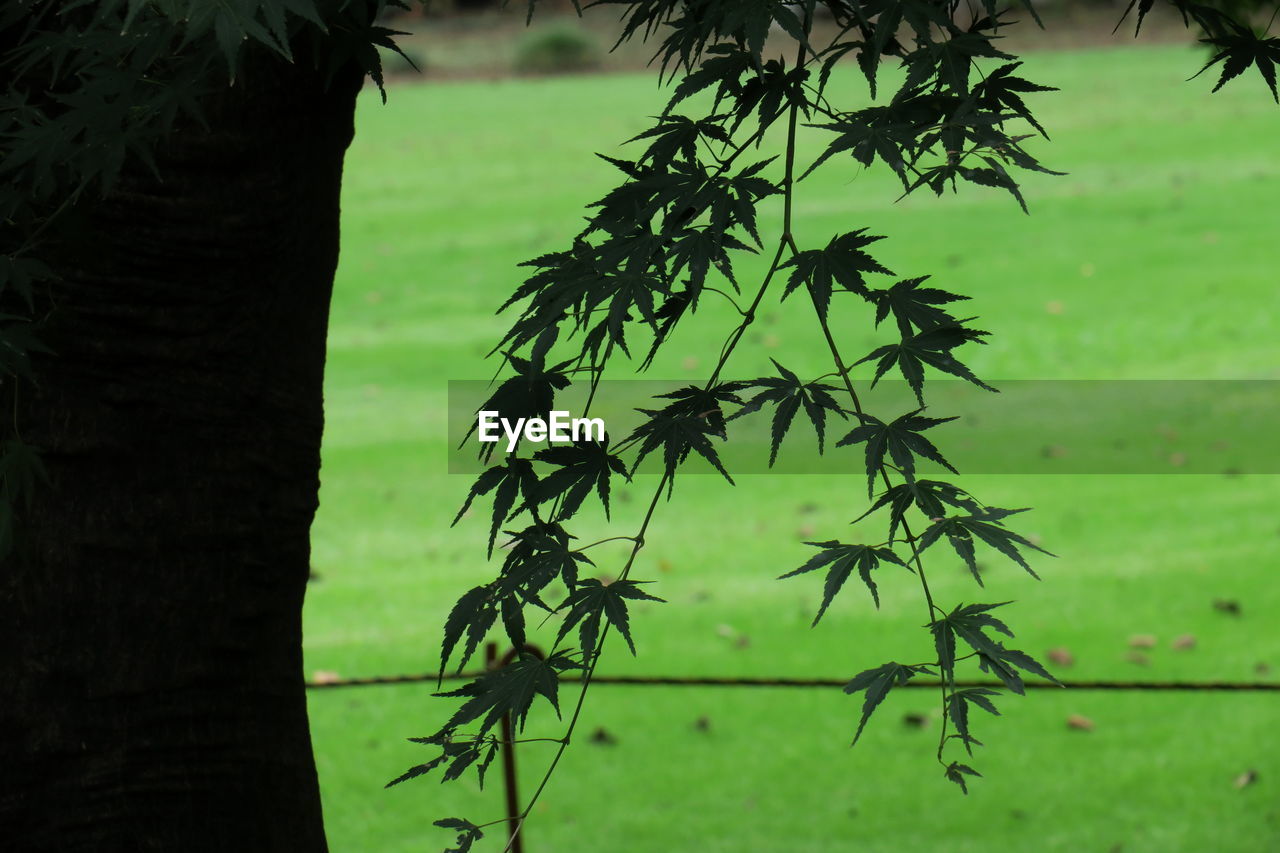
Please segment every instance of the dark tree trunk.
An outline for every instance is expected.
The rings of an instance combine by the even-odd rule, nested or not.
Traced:
[[[40,449],[50,477],[21,524],[22,551],[0,574],[0,794],[0,849],[8,851],[322,851],[326,847],[307,720],[301,661],[301,607],[309,570],[309,530],[317,504],[326,324],[338,249],[338,209],[342,159],[350,138],[359,73],[339,74],[331,84],[305,68],[269,61],[208,104],[209,127],[183,126],[157,151],[161,182],[139,165],[128,170],[110,197],[75,209],[53,260],[61,276],[43,340],[56,354],[36,361],[37,390],[22,389],[15,409],[23,440]]]

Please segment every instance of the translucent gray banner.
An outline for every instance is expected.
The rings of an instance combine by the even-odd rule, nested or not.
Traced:
[[[925,389],[929,418],[957,417],[924,433],[962,474],[1280,474],[1280,380],[1021,380],[994,383],[1001,393],[993,393],[960,381],[927,381]],[[825,453],[819,455],[815,431],[802,408],[795,416],[773,467],[769,468],[773,403],[759,411],[727,422],[727,440],[711,439],[724,467],[734,476],[764,473],[811,474],[862,474],[863,446],[835,447],[859,422],[828,415]],[[637,409],[659,410],[672,401],[658,396],[692,385],[688,380],[644,380],[601,381],[587,411],[588,386],[584,383],[556,391],[553,406],[567,434],[574,418],[601,419],[614,446],[647,419]],[[479,457],[477,414],[498,385],[481,381],[449,381],[449,473],[475,473],[487,466]],[[887,422],[919,407],[905,381],[883,381],[871,390],[864,381],[855,384],[866,412]],[[494,460],[505,456],[510,441],[495,419],[512,413],[508,427],[515,427],[514,412],[489,417]],[[716,473],[693,454],[681,473]],[[555,444],[520,440],[517,452],[526,456]],[[660,451],[639,467],[642,473],[661,472]],[[922,475],[944,471],[934,463],[918,459]],[[841,390],[832,394],[846,408],[849,396]],[[635,457],[635,446],[621,453],[629,465]],[[748,389],[738,395],[748,401],[759,389]],[[728,403],[722,413],[730,417],[739,406]]]

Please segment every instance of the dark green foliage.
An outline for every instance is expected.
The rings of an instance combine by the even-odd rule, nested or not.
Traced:
[[[887,423],[871,415],[863,413],[856,415],[862,423],[836,443],[838,447],[865,443],[866,468],[868,475],[868,496],[873,493],[876,478],[884,467],[887,455],[909,484],[913,482],[917,456],[942,465],[954,473],[958,473],[944,458],[936,446],[920,433],[957,418],[930,418],[919,414],[924,409],[917,409]]]
[[[889,662],[881,666],[859,673],[844,686],[843,691],[848,694],[865,691],[861,718],[852,742],[856,743],[874,711],[884,699],[892,688],[904,685],[917,674],[933,674],[925,665],[905,665],[894,662]]]
[[[824,549],[799,568],[780,576],[782,580],[829,565],[822,603],[813,621],[816,625],[851,573],[856,569],[860,577],[869,589],[877,608],[879,604],[878,590],[870,574],[882,561],[892,562],[911,570],[891,549],[864,545],[847,545],[834,541],[808,542],[804,544]]]
[[[557,640],[558,644],[576,625],[579,629],[580,647],[587,662],[594,658],[602,618],[617,629],[626,641],[633,655],[637,652],[631,635],[626,600],[647,600],[661,602],[665,600],[643,592],[639,587],[640,581],[616,580],[608,583],[592,578],[582,581],[572,592],[569,597],[557,610],[567,609]]]
[[[967,795],[968,791],[965,776],[970,776],[981,777],[980,773],[967,765],[962,764],[953,761],[946,767],[945,774],[946,779],[960,786],[963,793]]]
[[[533,271],[502,306],[516,315],[497,348],[516,374],[498,386],[490,406],[509,418],[547,412],[558,391],[581,372],[594,389],[620,356],[643,372],[706,298],[726,299],[739,315],[707,380],[661,395],[662,406],[637,409],[645,420],[618,444],[577,444],[512,458],[481,473],[464,505],[491,493],[490,551],[499,528],[513,537],[496,578],[464,595],[446,621],[442,667],[461,644],[464,664],[498,620],[517,649],[524,643],[526,605],[547,610],[546,589],[563,585],[556,651],[547,663],[528,656],[451,694],[466,700],[449,724],[424,742],[442,748],[442,755],[401,778],[444,766],[447,778],[488,761],[487,730],[506,712],[523,722],[538,692],[555,704],[559,672],[581,666],[586,691],[612,626],[636,653],[628,601],[658,599],[629,577],[663,492],[671,499],[677,472],[696,454],[733,483],[715,443],[727,440],[726,421],[771,407],[770,466],[802,410],[824,452],[828,415],[858,420],[836,448],[862,446],[870,503],[856,521],[888,508],[887,539],[850,545],[835,538],[805,543],[819,550],[782,578],[826,570],[815,626],[855,572],[879,606],[875,572],[885,561],[906,567],[920,585],[936,659],[916,664],[889,663],[854,676],[844,691],[865,694],[854,742],[889,692],[921,674],[938,675],[944,721],[936,755],[946,778],[964,790],[979,771],[946,756],[952,740],[972,754],[971,706],[996,716],[995,689],[958,687],[958,669],[990,673],[1012,692],[1023,693],[1025,674],[1052,679],[1038,661],[996,638],[1014,636],[989,603],[942,607],[930,591],[924,554],[944,537],[981,585],[975,549],[981,541],[1035,574],[1025,549],[1049,553],[1005,525],[1017,511],[991,507],[957,484],[916,476],[927,461],[957,473],[926,432],[955,418],[925,416],[925,375],[935,371],[993,391],[962,360],[963,347],[989,337],[952,309],[966,298],[918,275],[880,287],[874,277],[892,274],[867,251],[880,238],[861,228],[820,235],[799,234],[791,212],[800,179],[838,154],[894,173],[906,194],[925,187],[937,194],[964,183],[1003,190],[1026,210],[1018,177],[1025,171],[1055,174],[1022,146],[1028,138],[1049,136],[1026,99],[1055,89],[1018,75],[1022,64],[995,41],[1010,22],[992,0],[981,0],[981,16],[964,28],[954,22],[958,4],[895,0],[823,0],[839,31],[828,45],[810,40],[816,0],[602,0],[622,8],[622,39],[654,36],[660,75],[675,84],[664,111],[632,139],[631,159],[600,155],[622,174],[617,185],[589,206],[586,224],[565,249],[526,262]],[[774,359],[777,374],[743,382],[723,379],[727,365],[766,298],[776,297],[789,310],[809,313],[831,353],[830,373],[808,382]],[[661,476],[637,531],[621,538],[632,544],[613,581],[578,577],[583,565],[593,565],[564,527],[596,493],[608,517],[611,478],[631,475],[649,456],[661,457]],[[1225,83],[1253,65],[1274,84],[1275,40],[1257,36],[1229,15],[1173,0],[1216,48]],[[866,408],[850,368],[874,364],[870,390],[893,369],[907,379],[920,408],[886,420]],[[857,62],[873,102],[832,103],[825,89],[840,59]],[[890,319],[898,337],[865,355],[843,352],[849,313],[881,328]],[[796,127],[802,121],[832,134],[807,170],[796,162]],[[774,251],[762,282],[743,282],[735,269],[736,252]],[[878,69],[885,56],[899,60],[906,71],[897,90],[876,101]],[[737,161],[786,124],[786,149],[744,167]],[[759,202],[783,195],[781,232],[763,234]],[[550,767],[567,746],[582,707],[580,698]],[[479,723],[479,735],[458,734],[469,723]],[[456,822],[463,844],[472,825]],[[809,299],[786,300],[803,285]]]
[[[445,624],[441,656],[441,668],[443,672],[455,647],[465,632],[467,636],[467,644],[458,666],[459,673],[474,653],[480,641],[493,623],[497,615],[491,603],[491,592],[489,586],[477,586],[465,593],[454,606]]]
[[[891,368],[896,365],[916,395],[919,402],[924,405],[923,390],[925,365],[942,372],[962,378],[986,390],[997,391],[977,377],[950,352],[962,344],[972,342],[985,343],[980,339],[990,333],[957,324],[933,327],[904,339],[899,343],[882,346],[860,359],[855,364],[878,360],[872,386]]]
[[[1280,104],[1280,95],[1277,91],[1276,66],[1280,61],[1280,37],[1262,38],[1245,26],[1232,22],[1232,33],[1204,38],[1200,40],[1219,50],[1195,76],[1220,62],[1224,63],[1221,74],[1212,91],[1217,91],[1230,80],[1236,78],[1252,65],[1256,66],[1269,88],[1275,101]]]
[[[482,789],[486,771],[496,756],[500,743],[496,737],[490,736],[464,737],[455,739],[450,735],[438,735],[424,738],[407,738],[412,742],[441,747],[441,753],[429,762],[411,768],[400,776],[388,783],[385,787],[391,787],[402,782],[424,775],[439,766],[446,765],[440,781],[444,782],[459,778],[468,768],[474,765]]]
[[[622,459],[608,452],[607,436],[605,442],[582,441],[570,446],[554,447],[537,452],[534,457],[538,461],[560,466],[558,470],[549,475],[538,484],[538,502],[559,499],[559,518],[564,519],[573,516],[594,487],[598,493],[607,518],[609,514],[610,476],[617,473],[629,481],[630,477]]]
[[[441,670],[461,645],[461,670],[499,621],[520,657],[446,695],[463,701],[443,729],[419,742],[440,748],[441,755],[406,772],[396,783],[442,767],[445,780],[474,767],[481,779],[500,745],[489,730],[507,714],[522,726],[538,694],[557,711],[561,673],[584,668],[587,688],[609,625],[636,651],[627,600],[661,601],[628,577],[664,487],[670,498],[678,469],[696,453],[730,479],[711,438],[725,440],[726,403],[740,415],[773,405],[771,465],[802,407],[823,450],[826,415],[854,413],[859,423],[836,447],[864,445],[869,496],[882,489],[859,519],[888,506],[888,540],[876,544],[808,543],[821,551],[787,576],[828,569],[816,623],[855,570],[879,603],[872,572],[884,561],[911,566],[921,587],[937,660],[913,665],[890,663],[855,676],[844,689],[866,693],[855,742],[889,691],[936,667],[947,721],[937,754],[946,778],[964,789],[977,770],[943,757],[950,738],[971,752],[970,705],[995,713],[991,690],[956,687],[956,670],[966,659],[1021,694],[1024,673],[1051,678],[1038,662],[994,637],[1013,633],[986,603],[942,609],[929,592],[921,553],[944,537],[978,580],[975,539],[1033,571],[1021,548],[1045,551],[1003,524],[1016,511],[988,507],[957,485],[915,477],[919,458],[955,471],[924,432],[951,419],[923,416],[925,373],[935,370],[988,388],[955,354],[986,335],[943,307],[967,297],[923,284],[927,275],[872,289],[866,279],[890,272],[863,250],[877,239],[860,230],[800,236],[790,215],[796,190],[795,127],[802,120],[832,135],[804,176],[837,154],[895,174],[906,194],[924,186],[938,194],[963,182],[1004,190],[1026,209],[1017,176],[1024,170],[1054,174],[1022,147],[1028,136],[1049,136],[1023,97],[1054,89],[1018,76],[1018,60],[997,46],[998,29],[1010,25],[994,0],[980,0],[982,17],[962,29],[953,18],[958,4],[899,0],[821,0],[839,30],[826,46],[809,40],[818,0],[601,0],[623,8],[621,38],[656,36],[661,77],[680,78],[662,115],[631,141],[646,146],[631,160],[606,157],[625,179],[590,207],[586,225],[566,249],[528,261],[532,273],[501,308],[519,308],[510,329],[495,348],[511,371],[485,405],[508,418],[545,416],[571,379],[584,372],[594,388],[618,354],[631,359],[637,333],[646,336],[642,370],[709,293],[729,300],[740,314],[706,383],[679,389],[622,443],[557,447],[493,464],[474,482],[455,523],[479,496],[493,496],[487,549],[491,558],[499,530],[512,537],[495,578],[462,594],[444,624]],[[276,62],[307,62],[331,77],[356,62],[382,87],[380,51],[397,51],[392,32],[377,22],[393,0],[175,0],[171,2],[18,0],[0,6],[0,262],[0,380],[7,389],[26,378],[48,298],[50,246],[61,215],[87,193],[111,193],[127,160],[154,168],[152,151],[180,122],[201,122],[201,100]],[[721,375],[771,286],[789,269],[780,300],[804,285],[811,299],[786,302],[788,310],[812,311],[843,387],[806,382],[774,361],[781,376],[729,383]],[[564,527],[596,492],[608,517],[610,483],[661,451],[663,475],[614,582],[578,578],[590,560]],[[1214,52],[1203,70],[1223,65],[1214,90],[1255,67],[1276,99],[1280,41],[1247,25],[1255,0],[1168,0]],[[893,318],[900,338],[865,355],[878,379],[896,367],[909,382],[922,407],[888,422],[865,411],[830,320],[846,308],[839,293],[852,293],[874,306],[874,324]],[[32,490],[41,487],[42,467],[12,422],[0,439],[0,555],[8,552]],[[562,642],[576,632],[580,648],[554,651],[545,661],[524,649],[526,606],[550,610],[544,599],[551,585],[564,585]],[[769,271],[754,292],[734,272],[734,254],[766,247],[758,204],[782,194],[784,218]],[[843,58],[858,63],[873,102],[832,103],[825,91],[835,64]],[[786,118],[786,153],[739,166],[738,158]],[[541,41],[548,68],[584,62],[581,38]],[[878,102],[878,69],[886,56],[903,64],[902,84]],[[436,824],[457,833],[457,853],[483,837],[480,825],[450,817]],[[714,99],[708,114],[674,113],[704,91]],[[1139,26],[1156,0],[1133,0]],[[774,57],[776,41],[788,42],[788,60]],[[558,748],[567,747],[580,703]]]
[[[946,514],[946,505],[972,511],[977,511],[977,504],[967,491],[953,484],[931,480],[911,480],[890,487],[880,494],[870,508],[854,521],[860,521],[884,506],[889,506],[891,515],[889,538],[893,540],[899,527],[905,519],[907,510],[914,507],[926,518],[937,518]]]
[[[453,521],[454,526],[463,517],[476,497],[494,493],[492,519],[487,551],[492,555],[498,529],[511,516],[517,498],[523,496],[526,506],[535,506],[540,502],[543,488],[529,460],[511,455],[503,464],[489,468],[476,480],[462,506]]]
[[[464,697],[465,701],[455,712],[442,729],[440,733],[454,733],[458,728],[479,721],[479,734],[485,734],[496,725],[504,714],[510,713],[517,726],[522,730],[535,696],[542,695],[559,715],[558,689],[560,673],[582,667],[561,653],[555,653],[545,659],[523,650],[517,659],[504,667],[487,672],[457,690],[435,694],[439,696]]]
[[[782,441],[796,414],[802,406],[816,433],[819,453],[824,452],[826,418],[829,411],[844,419],[847,413],[835,400],[831,393],[838,391],[835,387],[817,381],[806,383],[775,360],[771,360],[781,377],[762,377],[747,383],[746,387],[763,389],[731,416],[730,420],[758,411],[768,402],[775,406],[771,429],[772,439],[769,465],[774,465]]]
[[[956,732],[952,737],[960,739],[969,754],[972,755],[972,746],[982,746],[981,742],[971,735],[969,727],[969,706],[974,705],[993,715],[999,716],[999,712],[989,697],[999,695],[999,691],[988,688],[972,687],[957,689],[950,694],[947,700],[946,713]]]
[[[891,314],[896,320],[902,339],[913,337],[912,327],[922,332],[939,327],[953,325],[959,322],[947,311],[936,306],[956,301],[965,300],[969,297],[934,288],[923,288],[919,286],[930,277],[929,275],[901,281],[886,289],[871,291],[865,295],[876,307],[875,322],[877,326]]]
[[[1018,550],[1017,545],[1022,545],[1052,556],[1049,552],[1003,526],[1003,520],[1011,515],[1027,511],[1027,508],[1012,510],[989,507],[978,509],[974,507],[967,515],[939,518],[920,536],[920,550],[925,550],[944,535],[969,568],[975,579],[981,586],[982,582],[975,560],[973,539],[977,539],[994,548],[1021,566],[1034,577],[1039,578]]]
[[[446,849],[443,853],[469,853],[474,843],[484,837],[483,833],[479,827],[469,821],[458,818],[448,818],[434,821],[434,825],[457,832],[458,834],[453,847]]]
[[[826,317],[833,290],[833,284],[838,284],[846,290],[864,296],[868,293],[864,279],[864,273],[893,274],[861,249],[883,238],[878,236],[866,236],[864,228],[832,238],[824,249],[801,251],[779,268],[794,267],[782,296],[783,300],[802,283],[806,284],[822,318]]]
[[[513,66],[517,71],[529,73],[562,73],[589,70],[599,65],[599,50],[590,35],[577,27],[565,25],[530,31],[518,44]]]
[[[1013,633],[1004,622],[990,614],[991,610],[1009,603],[1004,603],[961,605],[929,625],[938,655],[938,664],[944,675],[953,672],[956,661],[956,639],[962,641],[976,653],[982,671],[993,671],[1014,693],[1024,693],[1023,683],[1014,668],[1025,670],[1055,683],[1058,683],[1038,662],[1019,650],[1008,649],[985,633],[989,628],[1012,639]]]
[[[632,468],[633,472],[652,451],[662,448],[664,472],[670,482],[674,481],[675,472],[693,451],[706,460],[732,484],[732,479],[723,466],[711,441],[711,436],[725,440],[725,418],[721,406],[725,403],[744,403],[737,394],[745,383],[722,383],[709,388],[688,387],[658,396],[676,400],[660,410],[638,409],[651,418],[628,437],[626,444],[640,443]]]

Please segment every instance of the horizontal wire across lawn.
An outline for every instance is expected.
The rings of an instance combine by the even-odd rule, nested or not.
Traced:
[[[845,686],[850,679],[814,678],[713,677],[649,676],[617,676],[595,675],[591,683],[640,686],[826,688]],[[1083,680],[1062,682],[1061,687],[1080,690],[1123,691],[1200,691],[1221,692],[1280,691],[1280,682],[1182,681],[1130,681]],[[448,674],[426,673],[310,681],[305,686],[309,689],[325,689],[478,679],[484,672]],[[961,688],[974,687],[1004,688],[1004,684],[995,680],[957,680],[954,685]],[[913,688],[939,688],[937,680],[912,680],[903,685],[895,685],[894,689]],[[1026,689],[1060,688],[1058,684],[1045,681],[1026,681]],[[566,677],[561,681],[571,683],[581,680],[575,677]]]

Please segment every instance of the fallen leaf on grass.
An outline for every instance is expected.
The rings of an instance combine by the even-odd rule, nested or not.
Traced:
[[[603,727],[597,727],[590,737],[590,742],[601,745],[612,746],[617,744],[617,739],[613,734]]]
[[[1128,641],[1128,647],[1135,649],[1145,649],[1154,648],[1157,644],[1157,639],[1154,635],[1148,634],[1138,634],[1130,637]]]
[[[1066,721],[1068,728],[1081,731],[1093,731],[1096,725],[1092,719],[1079,714],[1071,714]]]
[[[1242,789],[1253,784],[1257,781],[1259,775],[1257,771],[1252,768],[1239,775],[1233,782],[1235,789]]]
[[[918,729],[924,728],[928,722],[928,716],[919,712],[909,712],[903,715],[902,721],[905,726],[909,728]]]
[[[1233,599],[1215,599],[1212,605],[1214,609],[1228,614],[1234,616],[1239,616],[1241,613],[1241,607],[1238,601]]]
[[[1074,657],[1068,648],[1062,647],[1056,647],[1049,650],[1046,655],[1051,662],[1056,665],[1063,668],[1068,668],[1074,665]]]

